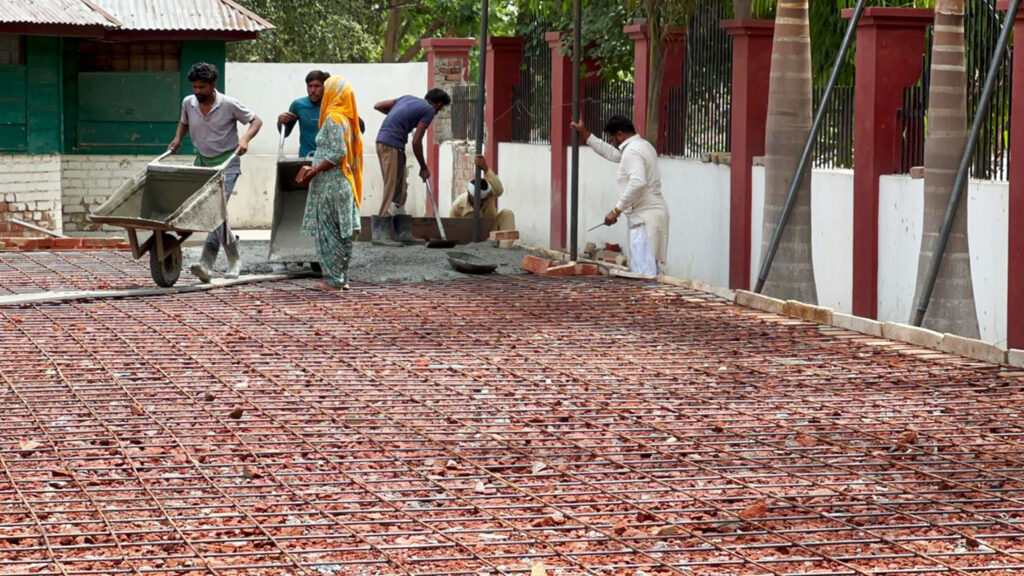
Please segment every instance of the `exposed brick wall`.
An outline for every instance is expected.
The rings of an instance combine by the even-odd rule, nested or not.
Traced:
[[[453,167],[452,173],[451,196],[453,201],[460,194],[466,192],[466,183],[470,181],[475,174],[475,168],[473,162],[475,154],[475,142],[471,141],[456,141],[452,143]]]
[[[64,233],[74,236],[124,236],[124,229],[117,227],[101,226],[87,220],[87,214],[107,200],[126,180],[145,167],[152,157],[145,156],[75,155],[63,157],[61,174],[63,210],[62,214]]]
[[[446,91],[450,96],[453,92],[452,87],[466,84],[468,76],[468,61],[458,58],[442,58],[437,61],[433,71],[434,77],[434,86]],[[436,115],[432,123],[434,130],[434,142],[441,143],[453,139],[451,109],[450,105]]]
[[[22,220],[56,232],[61,232],[60,202],[61,196],[60,155],[0,155],[0,235],[11,236],[34,236],[38,234],[9,222],[11,218]]]

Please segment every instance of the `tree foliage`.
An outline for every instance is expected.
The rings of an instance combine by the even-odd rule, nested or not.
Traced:
[[[275,30],[261,34],[258,40],[228,44],[228,59],[234,61],[263,62],[368,62],[377,60],[380,56],[381,46],[377,29],[380,18],[370,0],[238,0],[241,4],[268,20],[276,26]]]

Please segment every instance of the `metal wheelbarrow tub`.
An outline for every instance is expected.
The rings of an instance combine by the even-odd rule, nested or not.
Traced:
[[[468,274],[486,274],[493,273],[498,267],[498,265],[477,256],[463,252],[454,251],[450,251],[446,253],[450,265],[457,271]]]
[[[192,233],[213,230],[227,220],[226,201],[223,195],[224,169],[233,157],[218,167],[203,167],[160,164],[168,154],[164,154],[120,186],[111,197],[88,216],[90,222],[126,228],[134,258],[140,258],[148,252],[150,256],[150,269],[152,278],[159,286],[172,287],[180,276],[182,262],[181,245]],[[151,231],[149,237],[140,242],[138,230]]]
[[[318,263],[314,238],[300,233],[308,195],[308,185],[301,185],[294,181],[302,166],[311,166],[311,160],[296,158],[283,158],[278,160],[276,168],[276,180],[270,245],[268,255],[268,262],[277,263]]]

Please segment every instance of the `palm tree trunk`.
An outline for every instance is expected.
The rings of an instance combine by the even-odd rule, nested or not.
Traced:
[[[967,140],[967,105],[964,48],[964,0],[936,0],[935,31],[931,61],[931,78],[929,92],[928,129],[925,144],[924,225],[914,303],[920,297],[929,264],[937,248],[940,230],[956,176],[956,171]],[[967,232],[968,201],[965,197],[960,203],[943,257],[923,326],[944,333],[948,332],[975,338],[980,335],[973,290]]]
[[[812,124],[812,73],[807,0],[783,0],[778,3],[772,53],[766,132],[766,184],[763,229],[762,262],[775,231],[785,203],[789,187],[795,174],[801,153]],[[810,168],[808,164],[791,214],[781,240],[764,292],[774,297],[816,304],[817,298],[812,256]]]

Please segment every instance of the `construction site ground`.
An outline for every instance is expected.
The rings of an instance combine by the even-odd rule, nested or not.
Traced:
[[[313,279],[257,283],[193,293],[0,307],[0,574],[69,575],[159,574],[250,575],[776,575],[805,576],[939,574],[1006,576],[1024,573],[1024,467],[1021,375],[1001,368],[843,330],[746,309],[718,297],[662,284],[604,277],[538,278],[507,269],[497,276],[355,282],[351,292],[319,292]],[[0,253],[2,293],[151,286],[146,266],[123,252]]]

